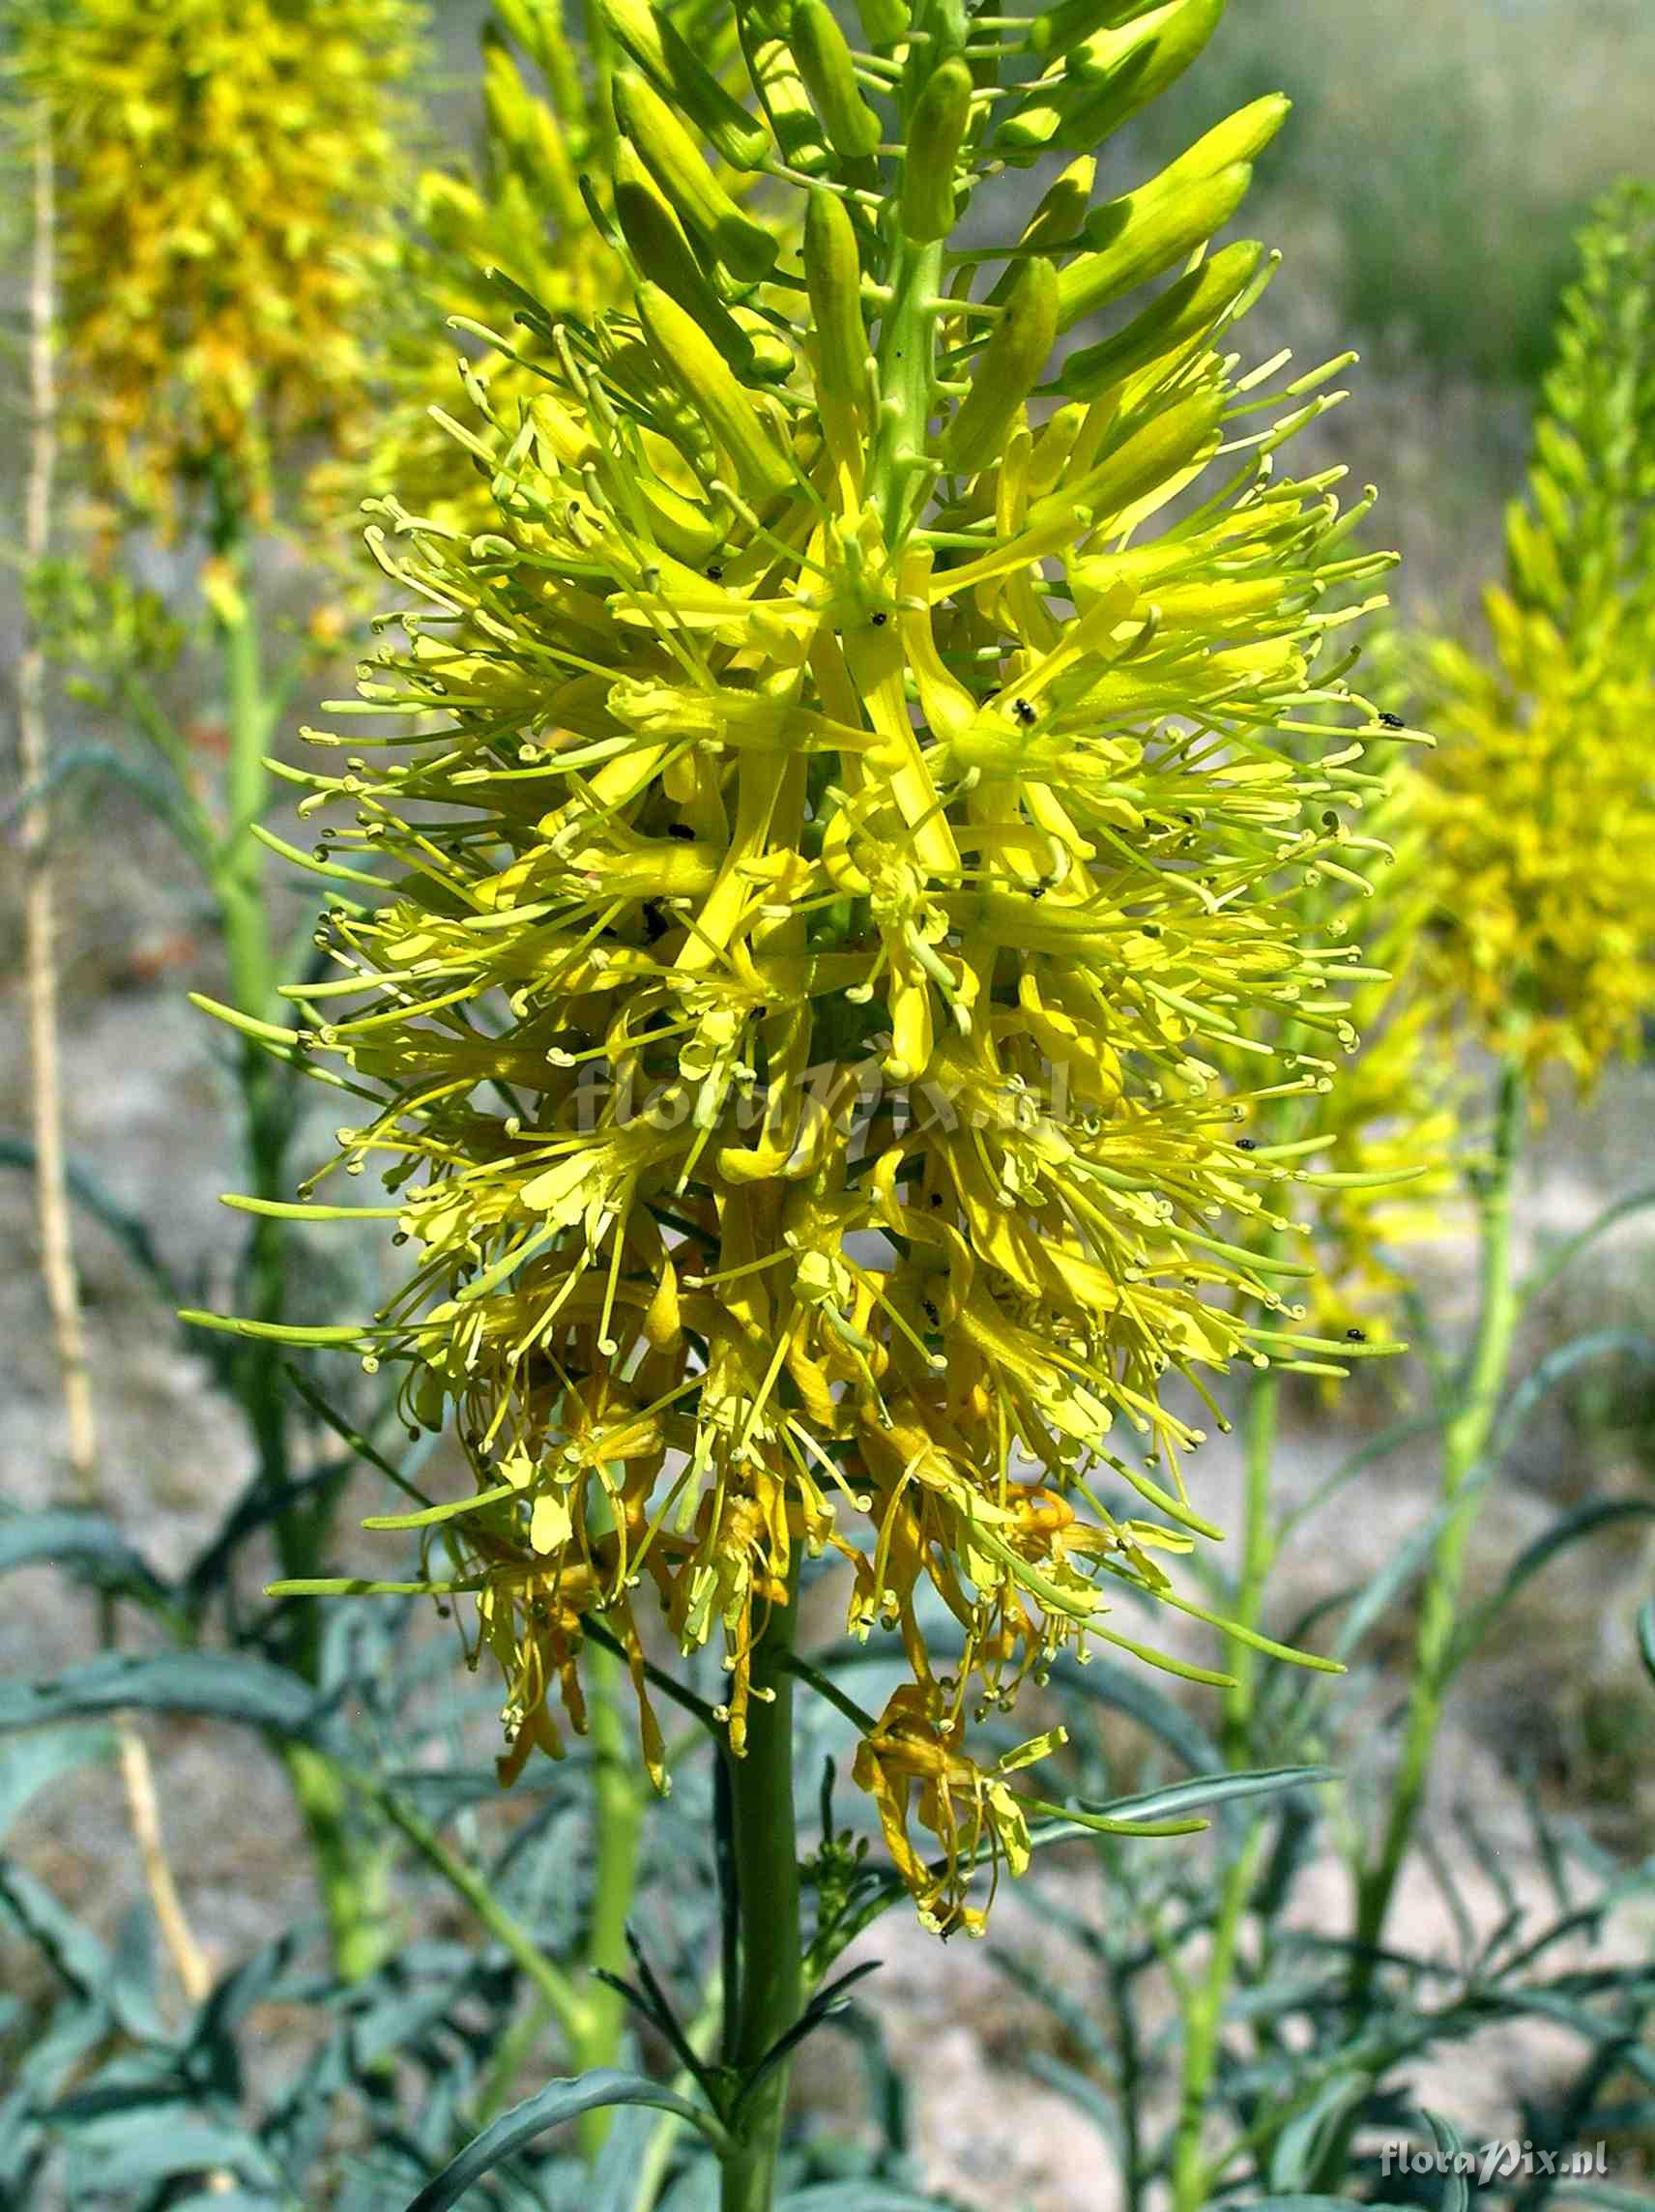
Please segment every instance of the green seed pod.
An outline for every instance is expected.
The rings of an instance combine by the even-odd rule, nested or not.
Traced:
[[[553,106],[560,121],[577,124],[585,119],[586,107],[579,73],[556,7],[543,0],[494,0],[494,14],[545,76]]]
[[[1020,407],[1040,377],[1057,335],[1060,279],[1054,263],[1037,256],[1023,265],[992,335],[977,359],[970,392],[949,425],[941,456],[949,471],[971,475],[999,457],[1006,434]]]
[[[616,147],[613,187],[616,212],[624,237],[642,276],[670,294],[711,338],[725,358],[743,369],[750,367],[751,349],[711,286],[673,211],[663,199],[630,142],[623,138]]]
[[[1172,285],[1134,320],[1102,343],[1069,355],[1058,377],[1058,388],[1067,399],[1090,400],[1150,363],[1172,358],[1208,335],[1245,291],[1257,269],[1264,249],[1256,242],[1241,241],[1227,247]]]
[[[775,259],[778,245],[770,233],[742,212],[719,184],[671,108],[637,72],[622,69],[612,80],[616,115],[673,212],[701,239],[712,256],[742,279],[756,280],[768,274]]]
[[[810,96],[835,151],[847,160],[861,160],[875,155],[885,133],[879,117],[863,99],[856,81],[854,54],[825,0],[798,0],[792,15],[793,50]]]
[[[1030,51],[1042,57],[1062,54],[1098,32],[1130,22],[1134,16],[1142,15],[1153,0],[1137,0],[1137,5],[1123,4],[1123,0],[1060,0],[1060,4],[1035,16],[1030,27],[1027,43]]]
[[[1118,114],[1105,124],[1107,130],[1155,98],[1193,63],[1213,36],[1225,12],[1227,0],[1169,0],[1118,29],[1100,31],[1068,50],[1064,65],[1068,76],[1104,88],[1123,103]]]
[[[643,0],[596,0],[605,24],[655,84],[660,94],[673,100],[732,165],[745,171],[760,167],[769,152],[769,138],[763,126],[731,97],[666,18]]]
[[[1086,225],[1087,238],[1100,242],[1097,250],[1084,254],[1061,272],[1060,330],[1066,330],[1112,300],[1166,270],[1221,228],[1240,203],[1250,181],[1252,160],[1278,131],[1292,103],[1272,95],[1229,117],[1159,175],[1134,192],[1093,210]]]
[[[903,234],[914,243],[934,243],[946,237],[955,218],[954,170],[970,117],[973,82],[968,65],[956,55],[943,64],[927,81],[913,114],[905,159],[899,221]]]
[[[810,194],[804,221],[803,262],[818,348],[818,372],[823,390],[859,408],[865,393],[865,362],[870,349],[860,303],[861,262],[854,227],[841,198],[818,187]]]
[[[1061,67],[1049,71],[998,129],[994,143],[1009,159],[1057,147],[1094,147],[1161,93],[1195,61],[1214,32],[1225,9],[1225,0],[1172,0],[1119,29],[1101,31],[1069,52]]]
[[[1021,249],[1048,253],[1070,245],[1080,234],[1088,212],[1096,172],[1096,160],[1085,156],[1064,168],[1043,197],[1018,242]],[[987,296],[987,304],[997,306],[1007,299],[1016,281],[1019,264],[1011,261]]]
[[[911,16],[905,0],[857,0],[858,15],[868,45],[876,49],[886,49],[894,46],[907,36]]]
[[[701,567],[720,549],[728,536],[730,517],[727,510],[701,507],[671,489],[650,472],[640,472],[635,487],[656,540],[663,550],[689,566]]]
[[[836,165],[784,28],[780,0],[735,0],[739,37],[750,75],[786,163],[805,176],[816,176]]]
[[[760,502],[783,495],[794,483],[794,468],[778,448],[762,416],[694,315],[657,285],[646,281],[638,287],[637,307],[647,339],[665,378],[687,397],[707,422],[734,469],[741,492]]]
[[[560,224],[578,223],[582,218],[581,201],[573,164],[559,123],[546,103],[532,97],[505,43],[491,30],[484,37],[483,89],[485,112],[492,142],[540,203],[549,203]]]

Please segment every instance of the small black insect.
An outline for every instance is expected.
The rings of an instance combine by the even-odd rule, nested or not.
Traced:
[[[706,571],[707,578],[716,583],[722,583],[724,572],[722,567],[715,565],[710,565]]]
[[[1244,1136],[1235,1140],[1237,1149],[1247,1152],[1252,1152],[1257,1149],[1256,1140]]]
[[[1401,729],[1406,726],[1402,717],[1387,711],[1381,711],[1379,715],[1379,719],[1381,725],[1390,729]]]
[[[871,625],[876,628],[886,626],[888,621],[888,616],[886,612],[882,610],[876,610],[870,617]]]
[[[1346,1330],[1346,1337],[1349,1342],[1359,1344],[1367,1341],[1366,1333],[1358,1327],[1351,1326]]]
[[[1038,900],[1043,899],[1047,892],[1048,887],[1043,884],[1037,884],[1030,887],[1029,895],[1031,900]]]
[[[669,827],[668,835],[672,839],[688,842],[694,841],[694,831],[686,824],[675,823]]]
[[[934,1190],[930,1195],[929,1204],[934,1208],[941,1208],[944,1202],[943,1193]]]
[[[1031,726],[1038,718],[1037,710],[1031,702],[1020,697],[1014,700],[1012,710],[1015,719],[1025,727]]]

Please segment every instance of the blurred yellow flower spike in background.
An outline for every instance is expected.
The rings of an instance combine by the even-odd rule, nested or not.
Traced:
[[[403,0],[78,0],[35,21],[24,40],[23,73],[49,104],[68,179],[61,205],[65,324],[75,373],[70,390],[100,488],[127,509],[170,521],[192,480],[236,511],[261,514],[269,508],[272,462],[283,443],[313,433],[337,436],[364,398],[363,319],[377,289],[371,262],[391,247],[391,212],[412,112],[398,94],[413,66],[424,12]]]
[[[1492,652],[1485,657],[1444,641],[1432,655],[1432,725],[1443,742],[1422,775],[1421,814],[1439,882],[1434,959],[1437,984],[1468,1008],[1488,1041],[1531,1075],[1556,1062],[1588,1092],[1612,1056],[1635,1046],[1655,987],[1655,882],[1646,858],[1655,837],[1655,191],[1634,183],[1608,197],[1582,237],[1582,271],[1559,314],[1556,361],[1545,386],[1526,497],[1507,516],[1508,580],[1486,595]]]
[[[584,76],[554,0],[500,0],[483,33],[481,160],[473,173],[430,166],[415,182],[410,216],[382,284],[384,343],[374,365],[381,387],[354,449],[321,473],[317,487],[323,507],[360,522],[360,500],[392,489],[424,514],[475,530],[486,527],[493,512],[486,472],[453,427],[456,350],[468,354],[467,375],[485,382],[499,408],[537,389],[535,373],[508,353],[476,347],[475,329],[502,313],[502,280],[530,294],[550,313],[589,315],[620,299],[624,272],[582,198],[581,178],[607,167],[606,137],[612,139],[606,67]]]
[[[474,1594],[508,1684],[506,1775],[559,1737],[551,1699],[580,1727],[580,1624],[596,1621],[642,1664],[638,1593],[652,1588],[682,1651],[721,1647],[731,1751],[750,1742],[756,1644],[788,1603],[801,1554],[843,1557],[852,1630],[895,1632],[913,1682],[858,1762],[926,1916],[951,1926],[978,1849],[1020,1864],[1023,1818],[1000,1768],[973,1765],[964,1733],[1064,1650],[1105,1645],[1216,1681],[1117,1621],[1118,1588],[1211,1621],[1156,1559],[1216,1534],[1185,1484],[1185,1464],[1218,1417],[1205,1380],[1240,1362],[1321,1371],[1365,1349],[1301,1329],[1313,1266],[1292,1225],[1305,1166],[1237,1141],[1267,1101],[1333,1094],[1351,1048],[1360,950],[1308,923],[1283,881],[1363,865],[1384,726],[1349,685],[1344,632],[1391,557],[1356,546],[1334,469],[1295,481],[1277,459],[1350,357],[1283,384],[1281,362],[1242,376],[1235,329],[1273,267],[1257,245],[1204,255],[1286,108],[1257,101],[1138,192],[1089,212],[1089,156],[1060,176],[1020,237],[950,249],[965,212],[991,237],[1005,127],[1046,94],[1014,89],[1031,31],[979,32],[940,0],[854,56],[822,10],[802,35],[768,4],[740,13],[753,107],[716,71],[721,15],[600,0],[602,34],[687,132],[710,182],[652,203],[651,103],[627,86],[617,163],[621,302],[600,313],[512,296],[537,372],[506,398],[473,378],[461,443],[486,472],[487,528],[461,527],[387,495],[371,541],[403,604],[347,713],[368,733],[306,782],[336,976],[292,989],[299,1026],[269,1034],[356,1101],[327,1168],[387,1179],[415,1265],[376,1317],[331,1338],[404,1367],[410,1424],[456,1423],[478,1491],[396,1519],[423,1530],[431,1589]],[[774,265],[712,189],[762,170],[774,211]],[[902,1844],[910,1788],[955,1869],[941,1887]],[[1058,333],[1118,301],[1116,328],[1058,365]],[[1061,73],[1072,9],[1035,18]],[[1082,127],[1064,107],[1047,135],[1065,152]],[[1292,1018],[1292,1046],[1247,1043]]]

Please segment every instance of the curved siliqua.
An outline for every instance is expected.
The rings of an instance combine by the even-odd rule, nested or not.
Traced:
[[[621,305],[605,313],[511,299],[535,374],[498,405],[474,379],[468,444],[489,473],[489,525],[465,531],[385,499],[373,550],[414,608],[367,670],[339,759],[304,775],[337,976],[290,990],[297,1019],[265,1038],[360,1099],[307,1211],[335,1212],[336,1175],[384,1174],[413,1264],[382,1312],[334,1338],[403,1370],[410,1425],[456,1424],[477,1493],[393,1518],[420,1534],[431,1590],[467,1596],[507,1683],[505,1781],[584,1721],[581,1675],[595,1643],[628,1658],[651,1774],[667,1779],[651,1687],[636,1614],[647,1588],[685,1655],[717,1647],[729,1681],[716,1708],[735,1887],[726,2071],[709,2075],[732,2208],[769,2202],[785,2063],[808,1987],[865,1917],[851,1906],[800,1940],[787,1708],[798,1681],[856,1718],[857,1772],[928,1927],[979,1930],[972,1877],[1100,1817],[1026,1791],[1010,1780],[1059,1739],[984,1761],[970,1731],[1065,1649],[1109,1644],[1205,1681],[1226,1678],[1147,1645],[1108,1607],[1114,1586],[1210,1621],[1159,1561],[1216,1534],[1184,1480],[1226,1367],[1336,1365],[1365,1349],[1306,1330],[1290,1202],[1320,1171],[1239,1141],[1267,1101],[1325,1095],[1355,1040],[1341,983],[1362,956],[1276,893],[1285,879],[1350,876],[1384,725],[1350,684],[1341,633],[1389,557],[1354,549],[1333,470],[1293,481],[1277,452],[1334,399],[1323,369],[1280,386],[1238,374],[1232,333],[1274,266],[1247,245],[1206,257],[1286,105],[1256,102],[1135,193],[1089,208],[1094,137],[1200,50],[1213,8],[1068,7],[1035,18],[870,11],[870,52],[769,1],[678,15],[610,0],[602,23],[656,103],[622,85]],[[875,1716],[791,1649],[801,1559],[844,1560],[851,1630],[896,1629],[912,1674]],[[1084,91],[1040,142],[1080,156],[1019,236],[989,233],[1033,56]],[[700,131],[711,182],[674,209],[661,188],[687,157],[659,109]],[[704,31],[733,28],[751,79],[743,104],[700,60]],[[1117,326],[1063,365],[1053,338],[1106,306]],[[1292,1043],[1246,1055],[1247,1038],[1288,1017]],[[946,1657],[927,1647],[938,1607],[953,1622]]]

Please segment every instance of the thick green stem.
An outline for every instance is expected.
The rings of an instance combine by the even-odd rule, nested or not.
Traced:
[[[627,1965],[626,1927],[633,1901],[644,1810],[641,1781],[622,1706],[623,1671],[613,1654],[594,1644],[588,1654],[588,1678],[592,1691],[591,1739],[594,1757],[595,1882],[586,1946],[587,1968],[621,1974]],[[624,2025],[624,2000],[620,1992],[594,1975],[582,1996],[583,2022],[571,2042],[571,2057],[578,2072],[612,2067],[618,2056]],[[601,2108],[580,2117],[581,2147],[588,2158],[595,2158],[607,2135],[612,2113]]]
[[[800,1902],[793,1780],[793,1677],[786,1667],[795,1636],[796,1603],[792,1590],[785,1606],[774,1606],[752,1659],[752,1692],[744,1757],[727,1759],[740,1989],[725,1994],[736,2008],[729,2042],[731,2063],[742,2076],[750,2073],[798,2019],[802,1998]],[[770,2212],[787,2091],[788,2068],[779,2063],[771,2067],[742,2106],[723,2166],[721,2212]]]
[[[1184,2007],[1184,2063],[1171,2173],[1175,2212],[1197,2212],[1210,2200],[1210,2177],[1202,2145],[1203,2124],[1216,2064],[1241,1926],[1267,1833],[1263,1820],[1253,1820],[1226,1868],[1205,1972],[1190,1989]],[[1274,1555],[1274,1532],[1270,1515],[1270,1477],[1278,1425],[1279,1384],[1273,1370],[1254,1375],[1246,1406],[1242,1558],[1234,1616],[1246,1627],[1259,1628],[1265,1585]],[[1228,1658],[1234,1685],[1225,1692],[1223,1734],[1227,1764],[1235,1769],[1249,1764],[1256,1692],[1258,1654],[1237,1642]]]
[[[1360,2005],[1370,1988],[1394,1889],[1421,1809],[1449,1676],[1467,1541],[1476,1519],[1481,1493],[1471,1480],[1480,1468],[1506,1375],[1520,1306],[1512,1272],[1511,1184],[1523,1130],[1524,1102],[1520,1073],[1509,1061],[1500,1071],[1493,1157],[1478,1191],[1481,1260],[1479,1315],[1466,1396],[1444,1433],[1439,1498],[1449,1509],[1433,1554],[1419,1613],[1403,1749],[1379,1853],[1357,1877],[1355,1936],[1360,1947],[1352,1974],[1351,2004]]]

